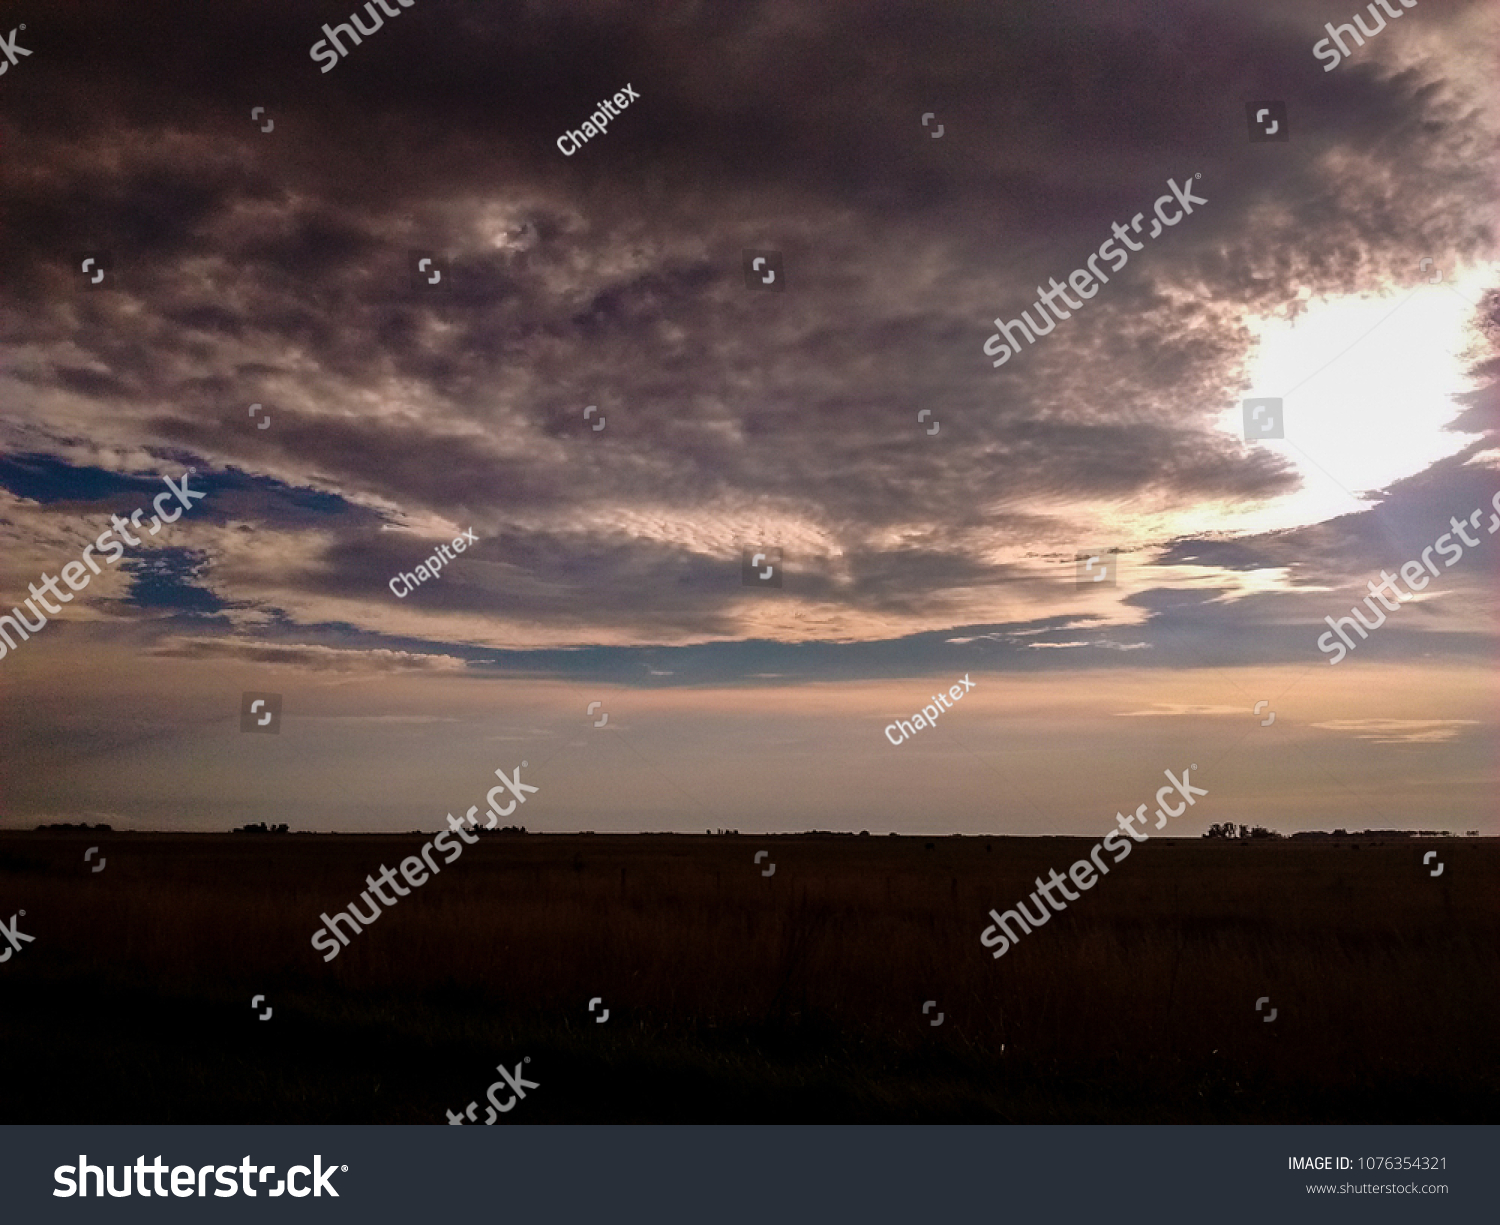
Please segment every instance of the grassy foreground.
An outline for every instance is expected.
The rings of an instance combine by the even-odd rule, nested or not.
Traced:
[[[367,876],[414,853],[428,836],[275,836],[0,833],[0,918],[36,938],[0,967],[0,1036],[9,1057],[0,1086],[0,1122],[436,1123],[484,1096],[502,1061],[539,1083],[503,1122],[1493,1122],[1500,1093],[1494,1037],[1500,1028],[1500,849],[1495,840],[1340,840],[1337,844],[1153,839],[997,962],[979,943],[990,906],[1004,910],[1093,845],[1084,839],[490,835],[384,915],[329,964],[309,943],[320,917],[357,899]],[[97,843],[109,862],[93,874],[82,852]],[[1431,849],[1446,865],[1437,879],[1420,860]],[[257,993],[274,1009],[264,1023],[250,1006]],[[594,996],[610,1011],[602,1025],[587,1010]]]

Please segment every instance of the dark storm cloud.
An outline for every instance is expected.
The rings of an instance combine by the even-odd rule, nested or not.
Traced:
[[[270,531],[325,530],[317,561],[281,576],[284,592],[388,604],[385,582],[425,547],[375,527],[393,513],[473,525],[487,543],[402,607],[541,621],[576,635],[658,641],[739,633],[738,547],[795,520],[821,543],[804,549],[799,594],[870,616],[897,615],[954,630],[948,592],[982,588],[1040,601],[1040,583],[994,555],[1001,546],[1061,562],[1067,540],[1098,531],[1068,504],[1149,495],[1168,507],[1263,500],[1293,489],[1296,475],[1270,452],[1242,447],[1211,424],[1242,392],[1250,315],[1290,310],[1299,293],[1346,294],[1408,281],[1416,248],[1472,257],[1490,248],[1491,158],[1439,66],[1389,75],[1357,63],[1325,76],[1309,53],[1311,25],[1226,5],[796,5],[465,4],[418,0],[324,75],[307,55],[324,22],[345,21],[353,0],[320,3],[53,7],[35,24],[35,56],[6,85],[7,225],[15,268],[0,322],[29,390],[63,397],[70,415],[27,418],[29,444],[88,442],[117,465],[135,448],[265,477],[207,506]],[[1207,204],[1141,253],[1081,311],[997,372],[979,350],[996,314],[1011,318],[1168,188],[1198,172]],[[1304,582],[1314,566],[1357,572],[1363,526],[1328,525],[1290,537],[1177,543],[1164,560],[1246,571],[1262,556]],[[1246,145],[1243,101],[1287,95],[1297,136],[1290,145]],[[628,81],[643,97],[570,158],[552,142]],[[786,293],[747,291],[739,267],[746,246],[785,252]],[[114,251],[118,288],[85,291],[64,261],[94,246]],[[428,249],[453,261],[441,295],[412,286],[407,252]],[[317,490],[329,505],[288,502],[290,489]],[[598,404],[608,430],[593,432],[580,414]],[[267,430],[246,420],[250,402],[268,406]],[[276,122],[268,135],[249,119],[257,104]],[[936,438],[915,420],[924,408],[943,424]],[[919,123],[929,110],[945,125],[937,141]],[[1072,651],[1017,650],[1028,662]]]

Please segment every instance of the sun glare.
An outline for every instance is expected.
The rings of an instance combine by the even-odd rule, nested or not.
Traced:
[[[1279,319],[1252,322],[1260,346],[1251,363],[1252,383],[1244,397],[1278,397],[1284,401],[1284,439],[1254,442],[1285,457],[1302,476],[1302,488],[1236,520],[1237,530],[1253,532],[1317,523],[1371,504],[1370,492],[1416,473],[1462,449],[1476,437],[1444,429],[1460,410],[1453,396],[1473,388],[1463,359],[1471,326],[1483,289],[1494,280],[1494,268],[1469,270],[1458,282],[1423,283],[1376,297],[1346,298],[1313,304],[1293,322]],[[1221,427],[1243,438],[1241,406],[1238,402],[1221,417]]]

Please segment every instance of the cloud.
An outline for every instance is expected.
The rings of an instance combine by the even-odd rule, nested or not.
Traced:
[[[1457,737],[1464,726],[1478,726],[1478,720],[1462,719],[1372,719],[1333,720],[1311,724],[1316,728],[1343,733],[1379,744],[1427,744],[1447,742]]]
[[[1375,513],[1269,535],[1236,528],[1236,515],[1295,492],[1302,477],[1287,458],[1228,436],[1215,421],[1241,395],[1254,342],[1247,320],[1407,284],[1415,248],[1470,262],[1493,255],[1494,106],[1475,78],[1437,53],[1467,46],[1483,10],[1473,3],[1423,17],[1429,58],[1383,46],[1317,84],[1286,147],[1244,146],[1222,82],[1270,82],[1307,55],[1319,25],[1307,14],[1182,4],[1120,18],[1081,4],[1051,6],[1044,23],[1007,8],[920,4],[823,13],[774,1],[665,11],[567,0],[510,14],[440,4],[395,18],[400,38],[370,39],[325,77],[305,54],[319,32],[302,4],[200,6],[165,0],[152,27],[192,32],[194,55],[118,11],[53,13],[54,43],[15,102],[8,211],[12,269],[0,310],[27,323],[0,385],[12,413],[3,440],[40,455],[131,477],[170,457],[225,474],[208,522],[225,528],[174,590],[179,602],[290,643],[339,627],[399,649],[653,648],[754,640],[904,643],[940,630],[1007,646],[1004,626],[1056,620],[1131,639],[1072,639],[999,656],[1061,659],[1082,642],[1172,666],[1175,643],[1216,625],[1224,652],[1293,657],[1312,610],[1290,597],[1355,576],[1384,531]],[[996,313],[1013,315],[1176,179],[1196,173],[1208,204],[1137,257],[1057,332],[995,372],[979,351]],[[485,543],[406,602],[392,602],[385,582],[413,561],[409,526],[472,525]],[[787,587],[825,615],[789,627],[739,586],[739,549],[760,542],[787,549]],[[1136,570],[1115,592],[1079,594],[1067,580],[1074,552],[1103,525]],[[643,93],[604,138],[563,159],[552,141],[625,80]],[[57,253],[93,243],[116,253],[114,289],[85,293]],[[749,245],[785,252],[787,293],[747,291],[738,258]],[[429,298],[409,282],[406,252],[419,246],[451,259],[451,293]],[[276,80],[272,136],[222,104]],[[1466,401],[1467,426],[1495,430],[1493,394]],[[938,97],[947,139],[931,140],[916,120]],[[925,407],[944,423],[935,438],[915,418]],[[609,422],[596,433],[580,415],[591,403]]]
[[[1123,643],[1106,639],[1094,640],[1059,642],[1035,642],[1024,644],[1025,648],[1032,650],[1055,649],[1064,649],[1082,647],[1091,647],[1119,651],[1132,651],[1152,648],[1152,644],[1147,642]]]
[[[1228,715],[1243,716],[1247,711],[1247,707],[1225,705],[1201,704],[1157,703],[1153,708],[1124,712],[1117,712],[1117,717],[1168,717]]]
[[[464,660],[448,655],[415,653],[385,649],[356,650],[322,646],[264,643],[232,638],[196,638],[172,637],[156,645],[149,653],[162,657],[205,660],[218,659],[291,666],[310,672],[368,672],[385,673],[407,671],[452,672],[465,670]]]

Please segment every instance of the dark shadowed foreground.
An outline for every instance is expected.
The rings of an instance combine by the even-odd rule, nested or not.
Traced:
[[[365,876],[414,853],[428,836],[0,834],[0,916],[35,938],[0,967],[1,1122],[446,1123],[446,1111],[480,1108],[502,1062],[539,1084],[501,1121],[1493,1122],[1499,1100],[1495,1035],[1500,1032],[1500,846],[1493,840],[1349,840],[1323,844],[1152,840],[997,962],[979,943],[990,906],[1004,910],[1093,845],[1084,839],[491,835],[380,918],[328,965],[309,943],[320,917],[358,898]],[[1436,879],[1420,860],[1433,849],[1446,867]],[[83,861],[94,843],[108,860],[101,873]],[[602,1025],[587,1010],[593,996],[610,1012]],[[274,1011],[258,1021],[254,994]]]

